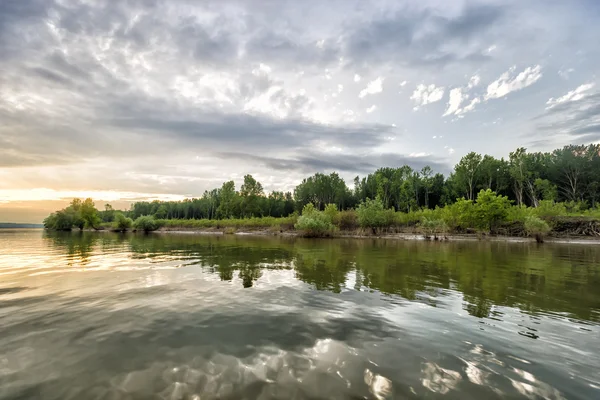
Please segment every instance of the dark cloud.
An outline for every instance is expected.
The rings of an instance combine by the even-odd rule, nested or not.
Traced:
[[[470,62],[479,63],[487,61],[491,58],[482,51],[489,46],[489,35],[503,19],[506,10],[501,6],[469,4],[458,16],[450,17],[436,15],[434,11],[427,9],[418,12],[400,11],[393,15],[373,20],[363,26],[349,28],[346,50],[348,57],[358,63],[387,61],[394,59],[407,65],[426,65],[441,66],[458,62]]]
[[[412,157],[404,155],[387,153],[362,155],[311,152],[309,155],[283,159],[236,152],[223,152],[216,155],[223,159],[237,159],[259,164],[268,168],[289,171],[295,171],[299,170],[308,173],[323,171],[336,171],[366,174],[371,173],[381,167],[399,167],[408,165],[417,170],[421,169],[425,166],[430,166],[436,171],[443,172],[450,171],[451,167],[437,157],[426,156],[422,157]]]
[[[390,126],[356,124],[350,125],[332,126],[291,119],[279,120],[245,114],[231,114],[207,113],[195,119],[161,117],[147,116],[115,118],[109,121],[113,126],[129,130],[154,132],[187,147],[198,146],[206,149],[229,148],[234,145],[259,151],[297,150],[310,147],[315,141],[323,141],[338,146],[343,146],[354,150],[376,146],[382,143],[385,137],[391,130]]]
[[[551,136],[564,135],[571,137],[571,140],[579,143],[600,140],[600,93],[596,92],[575,101],[567,101],[554,105],[535,118],[536,124],[536,131],[547,139]]]

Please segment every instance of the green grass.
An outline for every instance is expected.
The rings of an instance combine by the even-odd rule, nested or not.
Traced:
[[[230,228],[237,229],[253,229],[280,228],[286,230],[292,229],[297,220],[296,216],[282,218],[268,217],[257,218],[212,220],[205,219],[193,220],[179,220],[175,219],[165,220],[157,220],[160,226],[167,229],[211,229],[209,228],[220,229]]]

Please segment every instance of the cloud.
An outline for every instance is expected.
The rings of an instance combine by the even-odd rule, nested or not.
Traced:
[[[468,84],[468,88],[470,89],[475,87],[478,86],[481,80],[480,76],[479,75],[475,75],[471,77]]]
[[[409,99],[413,100],[416,104],[415,110],[421,106],[436,102],[441,100],[443,96],[445,91],[444,87],[438,87],[434,84],[427,85],[419,84]]]
[[[469,95],[463,95],[462,88],[455,88],[450,90],[449,95],[448,105],[446,110],[443,116],[447,116],[449,115],[456,114],[460,111],[460,107],[463,101],[467,99]]]
[[[542,77],[541,66],[537,65],[535,66],[526,68],[515,77],[512,77],[516,67],[511,68],[500,76],[497,80],[489,84],[487,88],[487,92],[485,96],[485,100],[496,99],[504,97],[510,93],[520,90],[532,85]]]
[[[584,84],[571,91],[564,95],[556,99],[550,98],[547,102],[548,107],[546,108],[551,108],[559,104],[567,102],[577,101],[582,99],[586,97],[589,93],[589,91],[596,85],[593,83],[587,83],[589,84]]]
[[[550,107],[546,108],[545,112],[539,115],[535,119],[536,122],[534,136],[540,139],[533,141],[538,142],[543,139],[543,144],[554,142],[562,144],[591,142],[600,140],[600,92],[596,91],[589,93],[590,88],[582,92],[575,90],[560,98],[565,100],[559,101],[558,100],[552,102]],[[532,136],[528,134],[528,139]]]
[[[367,87],[360,92],[359,94],[359,98],[363,98],[368,95],[380,93],[383,91],[383,82],[384,78],[379,77],[378,78],[368,83]]]
[[[427,165],[431,166],[435,171],[449,171],[452,167],[441,159],[424,152],[412,153],[408,155],[385,153],[350,154],[344,153],[333,154],[329,153],[314,153],[304,156],[289,158],[266,157],[252,154],[224,152],[217,155],[225,159],[241,159],[270,168],[289,171],[300,170],[306,173],[313,173],[317,171],[340,171],[350,173],[369,173],[382,166],[391,166],[396,167],[404,165],[408,165],[416,169],[420,169]]]
[[[375,63],[393,61],[408,66],[423,66],[438,67],[458,63],[480,63],[489,60],[489,56],[483,52],[488,46],[485,42],[494,27],[503,21],[506,13],[503,6],[469,3],[456,13],[441,15],[430,9],[402,7],[395,12],[382,13],[382,17],[376,18],[364,25],[352,30],[349,34],[345,50],[345,57],[357,63]]]
[[[473,98],[467,105],[461,108],[461,105],[468,101],[471,95],[467,93],[475,87],[479,85],[481,78],[477,75],[473,75],[470,79],[466,87],[461,87],[450,89],[449,97],[446,110],[442,116],[457,115],[461,119],[463,114],[474,110],[476,105],[480,103],[481,99],[478,97]]]
[[[475,0],[459,4],[427,0],[415,6],[384,0],[365,8],[360,0],[306,1],[300,9],[294,1],[230,0],[144,0],[112,1],[0,0],[0,53],[2,57],[0,88],[0,189],[110,190],[183,195],[201,193],[233,175],[251,171],[290,188],[306,171],[302,163],[291,164],[284,174],[275,168],[255,167],[249,159],[216,157],[223,154],[240,152],[325,167],[331,155],[323,149],[334,149],[351,160],[379,167],[378,163],[402,161],[366,156],[384,147],[389,153],[418,154],[429,151],[430,137],[441,128],[439,120],[409,110],[444,100],[445,90],[450,92],[443,114],[457,119],[491,98],[499,98],[539,80],[544,66],[544,92],[528,91],[530,107],[515,107],[516,98],[481,109],[481,120],[497,121],[499,116],[526,132],[536,131],[549,137],[556,134],[579,140],[593,138],[599,123],[594,110],[595,88],[563,93],[546,105],[549,90],[562,77],[545,71],[566,71],[572,81],[592,83],[598,60],[593,50],[600,29],[581,18],[590,12],[582,7],[562,4],[540,10],[530,3]],[[474,146],[492,146],[498,157],[524,140],[497,135],[485,142],[470,140],[481,133],[472,125],[444,124],[446,138],[458,134]],[[530,67],[521,72],[506,69],[515,59]],[[398,82],[398,91],[383,90],[384,83]],[[376,101],[361,104],[360,100],[379,93]],[[456,158],[446,150],[439,149],[441,158]],[[570,23],[579,27],[564,34]],[[563,60],[572,60],[573,72]],[[393,127],[402,115],[402,127]],[[409,96],[396,93],[410,89]],[[380,124],[369,123],[375,116]]]

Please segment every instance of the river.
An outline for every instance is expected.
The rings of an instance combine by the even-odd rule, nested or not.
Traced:
[[[195,399],[600,399],[600,245],[489,242],[432,242],[355,239],[312,240],[292,238],[174,234],[50,233],[39,230],[0,230],[0,399]]]

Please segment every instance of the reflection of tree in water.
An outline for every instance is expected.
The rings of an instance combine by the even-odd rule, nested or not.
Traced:
[[[345,285],[347,275],[354,267],[353,263],[346,257],[334,246],[328,246],[324,249],[298,249],[294,263],[297,278],[307,283],[314,285],[317,290],[329,290],[338,294]]]
[[[483,297],[476,297],[465,295],[464,298],[465,303],[463,308],[471,315],[480,318],[486,318],[490,316],[493,304],[491,301]]]
[[[106,251],[117,246],[129,248],[133,257],[173,260],[181,260],[181,265],[197,265],[227,281],[239,277],[244,287],[251,287],[264,273],[265,269],[294,269],[296,278],[321,290],[340,292],[346,284],[350,272],[356,272],[354,287],[358,290],[365,288],[431,304],[455,290],[464,294],[467,312],[478,317],[488,317],[493,305],[515,307],[531,313],[546,310],[571,313],[582,319],[599,320],[600,316],[592,313],[594,309],[600,309],[600,299],[596,291],[600,284],[600,269],[591,266],[600,264],[600,250],[595,246],[543,246],[485,241],[441,243],[346,239],[324,240],[296,240],[283,238],[160,234],[136,234],[126,235],[86,232],[47,232],[46,237],[54,246],[82,264],[87,263],[97,244]]]
[[[84,266],[89,263],[90,257],[94,250],[95,246],[101,238],[99,235],[92,232],[78,231],[69,232],[53,231],[46,231],[44,237],[50,242],[52,246],[68,255],[68,265],[78,264],[79,265]]]

